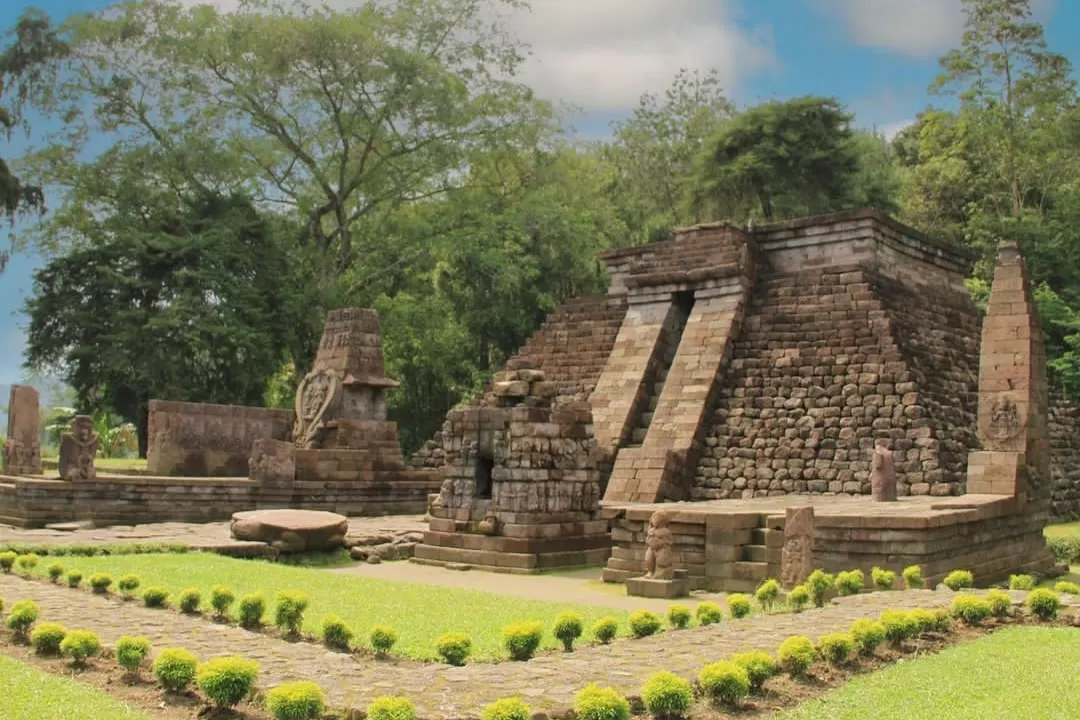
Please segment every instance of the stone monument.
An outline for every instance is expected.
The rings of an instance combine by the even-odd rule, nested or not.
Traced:
[[[785,508],[784,539],[781,563],[781,582],[784,587],[789,589],[804,582],[814,569],[813,541],[814,537],[814,506]]]
[[[690,588],[686,572],[674,568],[673,534],[670,527],[671,513],[664,510],[658,510],[651,515],[646,540],[645,575],[639,578],[631,578],[626,581],[628,595],[659,598],[674,598],[688,595]]]
[[[879,445],[875,447],[872,460],[871,481],[871,490],[872,500],[876,502],[897,502],[897,482],[893,454],[891,450]]]
[[[40,412],[38,391],[32,387],[23,385],[11,385],[8,408],[7,436],[3,449],[3,469],[5,474],[10,476],[29,475],[41,475],[42,469],[39,435]]]
[[[93,429],[93,419],[86,415],[76,415],[71,424],[71,431],[63,435],[60,448],[59,463],[59,473],[62,480],[81,482],[96,480],[96,472],[94,463],[99,443],[99,436]]]

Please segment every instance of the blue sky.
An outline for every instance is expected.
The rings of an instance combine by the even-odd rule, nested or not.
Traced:
[[[729,95],[741,105],[808,94],[836,96],[854,112],[860,125],[895,132],[931,101],[925,90],[937,71],[937,57],[960,41],[962,25],[959,0],[532,0],[532,12],[508,17],[510,27],[534,51],[523,76],[539,93],[573,103],[584,111],[573,123],[585,135],[604,135],[610,120],[625,117],[643,91],[663,92],[680,67],[717,68]],[[20,311],[40,258],[17,254],[0,277],[0,386],[20,380],[24,344]],[[1046,27],[1050,46],[1080,66],[1080,0],[1035,0],[1036,12]],[[106,6],[101,0],[39,0],[34,4],[56,17]],[[26,5],[19,0],[0,2],[0,27],[9,28]],[[13,145],[0,144],[0,153],[9,158],[28,142],[18,137]],[[359,0],[332,0],[339,7],[355,6]],[[216,0],[225,7],[233,0]]]

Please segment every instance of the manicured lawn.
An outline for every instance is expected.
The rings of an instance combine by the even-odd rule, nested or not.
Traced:
[[[1051,537],[1080,536],[1080,522],[1073,522],[1071,523],[1065,523],[1049,525],[1044,528],[1044,534],[1047,538]]]
[[[4,688],[0,697],[0,716],[6,719],[63,720],[148,720],[148,716],[91,687],[66,678],[40,671],[4,656],[0,656],[0,675],[4,680]]]
[[[903,663],[853,681],[815,701],[808,702],[789,712],[778,716],[778,720],[959,720],[999,718],[1013,720],[1057,720],[1080,717],[1080,630],[1071,629],[1010,627],[971,643],[955,647],[938,654]]]
[[[463,632],[472,636],[473,657],[490,659],[504,656],[501,643],[502,627],[513,622],[533,620],[544,622],[547,632],[545,647],[555,648],[558,643],[549,635],[553,619],[564,610],[574,610],[584,618],[587,630],[593,621],[605,616],[616,616],[625,630],[626,611],[583,605],[565,605],[475,591],[356,577],[259,561],[248,561],[201,553],[82,557],[67,556],[56,558],[66,569],[79,568],[87,579],[91,572],[109,572],[115,582],[122,574],[134,573],[140,576],[143,588],[156,584],[168,588],[174,599],[184,588],[195,587],[201,589],[204,609],[208,607],[211,587],[225,584],[239,597],[249,592],[262,591],[267,601],[267,621],[272,620],[275,593],[286,588],[304,591],[311,597],[305,617],[305,631],[317,634],[327,613],[340,615],[366,645],[371,628],[380,624],[394,627],[399,637],[394,653],[422,659],[437,658],[434,649],[436,638],[447,632]],[[40,574],[52,561],[45,557],[37,569]]]

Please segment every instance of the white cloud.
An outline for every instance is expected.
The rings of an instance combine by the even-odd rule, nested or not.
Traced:
[[[735,0],[534,0],[530,11],[514,11],[505,16],[508,29],[518,38],[530,46],[531,54],[523,68],[522,79],[543,97],[574,104],[591,113],[625,110],[634,106],[643,91],[663,92],[680,69],[716,69],[729,96],[743,78],[776,62],[770,28],[748,30],[739,26],[734,19]],[[329,5],[342,8],[356,7],[358,0],[332,0]],[[212,0],[219,7],[230,9],[236,6],[236,0]],[[188,4],[199,4],[207,0],[183,0]]]
[[[894,122],[887,123],[877,128],[878,132],[882,134],[886,139],[891,141],[900,132],[917,121],[912,118]]]
[[[960,0],[814,0],[821,8],[841,17],[851,38],[857,45],[890,51],[916,57],[933,57],[958,44],[962,33],[964,17]]]

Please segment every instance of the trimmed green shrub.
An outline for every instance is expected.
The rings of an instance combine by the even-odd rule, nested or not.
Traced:
[[[440,636],[436,642],[436,653],[448,664],[454,666],[460,666],[464,665],[472,649],[471,639],[466,633],[452,632]]]
[[[993,613],[989,602],[975,595],[966,594],[955,597],[951,605],[952,614],[966,624],[974,626],[979,625]]]
[[[573,612],[563,612],[554,620],[553,634],[562,644],[566,652],[572,651],[574,642],[582,635],[584,630],[581,616]]]
[[[309,598],[304,592],[293,590],[282,590],[276,595],[275,614],[275,625],[284,630],[287,634],[294,635],[299,633],[302,627],[304,613],[309,603]]]
[[[891,590],[895,584],[896,574],[895,572],[877,567],[873,567],[871,573],[872,580],[876,589],[884,591]]]
[[[642,700],[648,712],[658,718],[680,718],[684,717],[692,702],[693,692],[690,682],[679,676],[667,671],[661,671],[650,676],[642,687],[641,694]]]
[[[698,683],[704,695],[717,704],[737,705],[749,694],[751,687],[750,677],[746,669],[742,666],[732,661],[720,661],[704,666],[698,675]]]
[[[141,596],[146,607],[155,608],[165,607],[169,594],[168,590],[162,587],[156,586],[147,588]]]
[[[6,621],[6,625],[21,642],[27,640],[29,629],[38,618],[40,613],[40,608],[36,603],[30,600],[21,600],[13,603]]]
[[[93,573],[90,577],[88,581],[94,593],[101,594],[107,594],[113,583],[112,577],[106,573]]]
[[[247,628],[257,628],[262,624],[262,620],[266,609],[266,602],[261,592],[257,592],[247,594],[240,599],[238,606],[238,621],[241,626]]]
[[[862,655],[869,656],[873,655],[877,647],[881,645],[886,639],[886,629],[881,623],[868,619],[860,619],[853,622],[849,629],[849,633],[852,637],[857,651]]]
[[[225,586],[220,585],[212,587],[210,598],[210,603],[217,616],[227,616],[230,608],[235,600],[235,595],[231,589]]]
[[[180,648],[167,648],[159,652],[152,665],[152,671],[158,681],[167,692],[174,693],[180,693],[185,689],[195,680],[198,663],[197,657],[188,650]]]
[[[1042,621],[1049,621],[1057,618],[1061,607],[1061,602],[1058,594],[1050,589],[1044,588],[1040,588],[1032,591],[1028,594],[1025,604],[1032,613]]]
[[[503,644],[512,660],[525,661],[531,658],[540,646],[543,635],[543,625],[539,622],[527,621],[512,624],[507,626],[503,629]]]
[[[1080,563],[1080,536],[1068,535],[1070,536],[1055,537],[1047,539],[1047,547],[1054,555],[1059,562],[1069,565]]]
[[[67,585],[72,588],[77,588],[81,584],[83,577],[83,573],[78,570],[71,570],[66,575]]]
[[[18,566],[25,574],[30,575],[40,562],[39,556],[33,553],[30,553],[18,556],[16,562]]]
[[[126,597],[133,597],[135,592],[141,583],[140,576],[133,574],[127,574],[120,577],[116,584],[119,591]]]
[[[372,701],[368,708],[367,715],[367,720],[416,720],[416,714],[414,706],[407,698],[399,697],[380,697]]]
[[[755,598],[766,614],[770,613],[779,599],[781,591],[781,585],[778,580],[770,578],[766,580],[759,586],[755,592]]]
[[[919,633],[933,632],[937,629],[938,619],[936,614],[930,610],[921,608],[913,609],[908,612],[910,620],[915,624]]]
[[[932,611],[935,619],[934,630],[940,633],[947,633],[952,631],[952,626],[953,620],[949,611],[943,608],[938,608]]]
[[[151,643],[147,638],[139,636],[125,636],[118,639],[115,648],[117,662],[129,673],[136,674],[151,652]]]
[[[824,600],[829,591],[833,589],[835,584],[834,577],[820,569],[816,569],[810,574],[805,583],[808,589],[811,600],[815,606],[819,608],[824,606]]]
[[[532,720],[532,710],[521,698],[513,697],[498,700],[484,707],[481,713],[481,720]]]
[[[72,660],[72,664],[78,667],[84,665],[86,660],[97,655],[101,649],[101,641],[96,633],[85,630],[70,630],[59,645],[61,653]]]
[[[258,675],[259,664],[255,661],[239,657],[220,657],[199,664],[196,671],[196,683],[205,696],[218,708],[229,708],[235,706],[251,694]]]
[[[732,593],[727,596],[727,603],[730,616],[734,619],[740,619],[749,615],[752,609],[750,601],[745,595],[738,593]]]
[[[666,614],[669,625],[675,629],[684,629],[690,625],[693,616],[689,608],[684,605],[678,604],[673,604],[668,609]]]
[[[1058,581],[1054,587],[1055,591],[1062,594],[1080,595],[1080,585],[1067,581]]]
[[[777,673],[777,664],[774,658],[768,653],[761,651],[749,651],[734,655],[730,660],[745,670],[749,679],[750,689],[755,692],[759,692],[765,682]]]
[[[181,612],[188,614],[195,614],[199,612],[201,603],[201,593],[198,588],[189,588],[182,591],[178,598],[177,605]]]
[[[325,709],[325,695],[317,684],[307,681],[296,681],[283,684],[273,688],[266,695],[266,707],[276,720],[315,720],[321,717]]]
[[[836,666],[844,665],[855,651],[855,640],[849,633],[829,633],[818,637],[818,650],[822,658],[831,665]]]
[[[6,574],[10,573],[14,565],[17,558],[17,553],[10,551],[0,552],[0,571]]]
[[[590,683],[575,695],[573,707],[577,720],[629,720],[631,713],[629,701],[613,688],[607,687],[600,687],[594,683]]]
[[[944,585],[953,591],[957,591],[974,587],[974,576],[970,571],[964,570],[954,570],[947,575],[943,581]]]
[[[30,636],[30,641],[36,653],[40,655],[55,655],[59,653],[61,644],[67,633],[67,628],[60,624],[51,622],[43,622],[36,626]]]
[[[1000,618],[1008,617],[1012,612],[1012,600],[1008,594],[1000,590],[995,589],[988,592],[986,596],[986,600],[990,607],[991,614],[995,617]]]
[[[55,562],[48,565],[47,572],[51,582],[57,583],[64,573],[64,567],[60,562]]]
[[[810,590],[806,584],[801,584],[794,587],[787,595],[786,601],[792,612],[797,613],[801,612],[810,604],[811,598]]]
[[[900,646],[904,640],[916,637],[919,631],[917,622],[913,619],[908,611],[902,610],[884,610],[878,618],[885,631],[885,637],[893,646]]]
[[[628,621],[632,635],[636,638],[646,637],[654,634],[661,629],[662,623],[659,617],[654,613],[648,610],[642,610],[634,611],[629,617]]]
[[[834,581],[838,594],[842,596],[856,595],[863,589],[865,581],[865,576],[862,570],[855,569],[848,571],[842,571],[837,573]]]
[[[369,638],[370,642],[377,655],[384,656],[388,654],[397,641],[398,637],[396,631],[392,628],[388,626],[377,626],[372,629]]]
[[[815,660],[816,654],[813,644],[807,636],[793,636],[784,640],[780,645],[777,651],[777,657],[781,668],[794,677],[803,676]]]
[[[1030,591],[1036,588],[1036,580],[1034,576],[1026,574],[1019,574],[1015,575],[1011,575],[1009,579],[1009,589],[1021,591]]]
[[[591,633],[594,639],[602,644],[608,644],[616,637],[618,630],[618,619],[614,617],[605,617],[597,620],[592,626]]]
[[[922,575],[921,566],[915,565],[904,568],[903,575],[904,582],[907,589],[922,589],[925,585]]]
[[[695,613],[699,625],[705,626],[721,622],[723,617],[723,613],[722,609],[717,603],[710,601],[703,601],[697,605]]]
[[[353,632],[343,619],[335,615],[327,615],[322,622],[321,635],[324,645],[329,648],[338,650],[349,651],[353,636]]]

